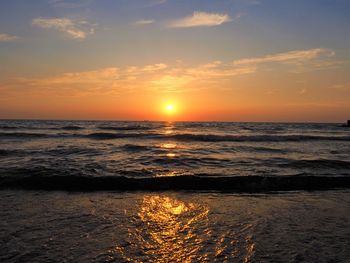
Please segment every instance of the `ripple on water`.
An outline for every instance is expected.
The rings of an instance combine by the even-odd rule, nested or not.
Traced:
[[[208,206],[197,202],[185,201],[166,195],[145,195],[140,203],[139,209],[137,215],[132,218],[132,226],[128,228],[128,239],[121,245],[117,245],[113,251],[110,251],[109,259],[117,262],[121,261],[134,262],[209,262],[216,261],[220,262],[232,259],[244,259],[245,262],[249,262],[254,254],[255,247],[251,232],[253,228],[253,224],[237,224],[235,230],[219,229],[226,226],[222,224],[215,225],[211,224],[209,217],[210,210]]]

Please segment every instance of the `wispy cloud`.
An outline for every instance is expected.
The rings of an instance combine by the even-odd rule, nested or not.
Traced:
[[[261,4],[261,2],[257,0],[244,0],[247,4],[252,5],[257,5]]]
[[[210,13],[198,11],[196,11],[190,16],[189,16],[172,21],[169,25],[169,27],[176,28],[186,28],[190,27],[209,26],[216,26],[232,21],[232,20],[228,14],[220,13]]]
[[[306,89],[301,89],[301,91],[300,89],[298,93],[301,95],[305,94],[307,91]]]
[[[162,63],[152,64],[141,66],[131,66],[120,68],[113,67],[97,69],[92,71],[74,72],[66,73],[61,75],[43,78],[18,78],[16,81],[18,87],[28,86],[37,91],[38,94],[54,94],[62,96],[80,96],[101,95],[105,94],[116,95],[122,93],[128,93],[141,90],[147,90],[158,93],[180,93],[203,89],[207,89],[209,84],[217,83],[235,76],[254,73],[256,68],[253,66],[234,67],[231,63],[224,63],[220,61],[214,61],[209,63],[191,66],[176,63],[172,66]]]
[[[163,93],[175,93],[184,92],[184,87],[185,87],[190,83],[195,80],[192,76],[186,75],[179,76],[177,75],[165,75],[159,77],[152,81],[151,80],[150,87],[154,92]],[[192,86],[191,88],[187,88],[187,91],[191,90],[194,88]]]
[[[145,1],[140,1],[138,2],[143,2],[137,7],[142,8],[151,8],[157,6],[162,5],[168,2],[168,0],[143,0]]]
[[[330,85],[330,89],[341,91],[345,91],[349,92],[350,90],[350,82],[344,82],[346,83],[341,83],[335,84],[331,86]]]
[[[41,78],[19,78],[14,81],[16,87],[28,86],[40,93],[51,93],[66,96],[84,96],[110,94],[113,95],[124,93],[137,92],[141,90],[159,93],[175,93],[206,89],[213,87],[217,88],[221,86],[221,83],[232,80],[238,76],[253,74],[259,71],[259,65],[263,63],[269,63],[274,62],[274,69],[281,70],[281,64],[288,63],[294,68],[298,68],[300,63],[307,65],[308,70],[318,70],[320,66],[309,63],[317,58],[321,61],[334,54],[332,50],[314,49],[307,50],[291,51],[283,53],[272,54],[256,58],[246,58],[232,62],[214,61],[208,63],[196,65],[187,65],[182,62],[177,62],[172,65],[162,63],[152,64],[141,66],[134,66],[101,68],[92,71],[72,72],[56,76]],[[306,91],[301,90],[299,94],[304,94]],[[299,63],[291,63],[296,60]]]
[[[20,38],[17,36],[6,34],[0,34],[0,42],[9,42],[14,41]]]
[[[159,5],[164,4],[168,1],[166,0],[151,0],[153,1],[149,4],[153,6],[155,5]]]
[[[169,66],[163,63],[156,63],[158,64],[154,64],[146,65],[142,67],[130,66],[132,67],[127,67],[125,71],[129,74],[139,74],[147,72],[147,73],[151,73],[159,71],[167,68]]]
[[[120,75],[120,69],[113,67],[109,68],[105,68],[92,71],[88,71],[68,73],[63,74],[59,76],[44,78],[21,78],[20,80],[32,85],[47,86],[55,85],[76,84],[85,84],[90,83],[98,85],[98,84],[109,83],[112,81],[119,79]]]
[[[214,61],[209,63],[196,66],[197,67],[191,67],[186,69],[186,74],[190,75],[196,79],[201,80],[219,78],[229,78],[234,76],[248,74],[253,73],[257,70],[255,66],[247,65],[240,67],[236,67],[232,65],[229,63],[224,63],[221,61]]]
[[[49,2],[52,6],[60,8],[80,8],[88,5],[95,1],[93,0],[50,0]]]
[[[114,67],[102,68],[90,71],[75,72],[71,72],[56,76],[41,78],[17,78],[15,86],[20,87],[24,85],[36,90],[37,94],[53,94],[63,96],[79,96],[102,95],[108,94],[113,95],[130,92],[133,90],[141,88],[147,88],[149,84],[158,74],[162,75],[167,66],[167,64],[159,63],[155,64],[145,65],[140,67],[136,66],[121,68]]]
[[[243,65],[254,65],[266,63],[299,63],[312,60],[321,56],[330,57],[334,55],[334,51],[328,49],[320,48],[315,49],[291,51],[282,53],[272,54],[260,57],[248,58],[233,61],[233,64],[238,66]]]
[[[35,26],[42,28],[49,29],[54,29],[65,33],[70,37],[74,39],[85,39],[89,34],[93,34],[94,32],[94,26],[93,26],[88,22],[84,20],[77,21],[69,19],[70,18],[36,18],[32,20],[32,25]]]
[[[141,19],[143,20],[139,20],[134,23],[136,25],[146,25],[151,24],[155,22],[153,19]]]

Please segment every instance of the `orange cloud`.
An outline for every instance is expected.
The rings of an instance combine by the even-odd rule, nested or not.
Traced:
[[[199,90],[208,89],[213,86],[218,86],[223,81],[228,80],[241,75],[253,74],[259,70],[259,65],[265,63],[270,63],[281,64],[288,63],[298,69],[300,64],[307,64],[308,70],[316,70],[322,68],[322,61],[334,55],[333,50],[319,49],[292,51],[263,56],[263,57],[241,59],[226,63],[222,61],[215,61],[195,66],[190,66],[183,63],[179,64],[169,65],[162,63],[151,64],[142,66],[114,67],[105,68],[89,71],[67,73],[56,76],[40,78],[17,78],[11,85],[21,87],[25,86],[29,87],[28,92],[33,89],[37,92],[54,93],[69,96],[78,96],[129,93],[143,91],[151,91],[157,93],[178,93]],[[324,64],[326,68],[332,60]]]

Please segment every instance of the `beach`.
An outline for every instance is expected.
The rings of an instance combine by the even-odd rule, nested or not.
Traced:
[[[1,243],[0,262],[347,262],[350,257],[349,246],[350,224],[348,218],[350,211],[350,191],[290,192],[267,194],[236,194],[208,192],[113,192],[78,193],[34,191],[0,191],[1,212],[0,235]]]

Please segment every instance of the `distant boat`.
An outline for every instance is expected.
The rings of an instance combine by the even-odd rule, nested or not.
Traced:
[[[350,120],[347,120],[347,123],[343,124],[342,127],[350,127]]]

